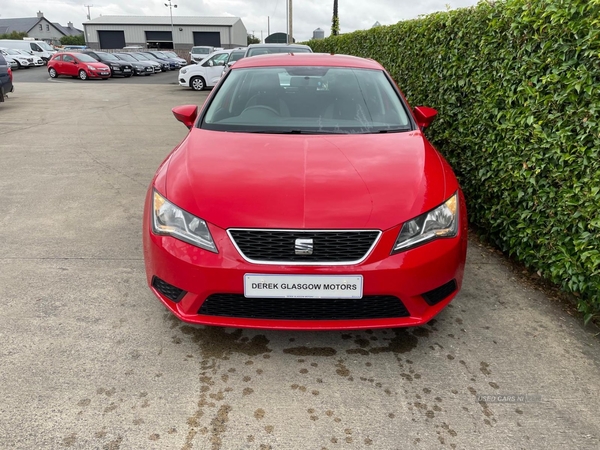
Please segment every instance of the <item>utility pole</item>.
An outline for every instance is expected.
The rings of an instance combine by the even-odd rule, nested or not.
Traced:
[[[270,16],[268,16],[268,31],[267,33],[269,37],[270,35]]]
[[[177,5],[172,3],[172,1],[170,0],[168,0],[168,3],[164,3],[164,5],[170,9],[171,29],[172,36],[172,40],[173,50],[175,47],[175,43],[174,45],[175,39],[174,34],[173,17],[172,10],[173,8],[177,8]]]
[[[286,1],[286,44],[289,44],[289,1]]]
[[[94,6],[95,5],[84,5],[85,9],[86,7],[88,11],[87,18],[89,20],[91,20],[91,17],[90,8]]]
[[[293,17],[292,0],[289,0],[289,14],[288,35],[288,43],[293,43]]]

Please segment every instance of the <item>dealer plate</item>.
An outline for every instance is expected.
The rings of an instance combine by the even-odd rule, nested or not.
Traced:
[[[358,299],[363,297],[363,277],[359,275],[346,276],[342,275],[280,275],[244,274],[244,295],[248,298],[332,298]]]

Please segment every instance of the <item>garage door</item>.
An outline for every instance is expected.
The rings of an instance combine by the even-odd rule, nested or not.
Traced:
[[[105,31],[98,31],[99,40],[101,49],[121,49],[126,46],[125,42],[124,31]]]
[[[193,32],[194,46],[206,46],[221,47],[220,32]]]
[[[145,31],[146,39],[147,42],[173,42],[172,35],[173,34],[169,31]]]

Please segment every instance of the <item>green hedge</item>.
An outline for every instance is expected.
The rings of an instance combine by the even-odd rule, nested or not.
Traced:
[[[437,108],[440,114],[427,134],[454,167],[467,197],[470,219],[499,247],[548,279],[580,297],[580,310],[589,318],[600,312],[600,62],[600,0],[507,0],[479,3],[476,7],[438,13],[414,20],[309,42],[315,52],[332,52],[373,58],[386,67],[413,105],[421,104]]]

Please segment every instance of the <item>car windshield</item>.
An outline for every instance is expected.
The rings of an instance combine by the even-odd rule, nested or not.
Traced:
[[[266,54],[281,53],[312,53],[310,48],[281,45],[283,46],[265,47],[257,47],[248,49],[248,56],[254,56]]]
[[[21,56],[21,52],[20,54],[17,50],[12,49],[9,49],[5,50],[5,52],[10,55],[16,55]]]
[[[137,62],[137,60],[132,56],[128,54],[117,54],[118,58],[128,61]]]
[[[50,45],[43,41],[35,41],[35,45],[36,44],[44,50],[49,51],[54,51],[54,48],[50,46]]]
[[[103,59],[110,61],[119,61],[119,59],[115,56],[109,53],[99,53],[99,54],[102,58]]]
[[[86,54],[77,54],[76,57],[79,61],[84,62],[97,63],[98,61]]]
[[[233,62],[237,61],[243,57],[246,51],[244,50],[240,51],[236,51],[232,52],[229,58],[229,61],[227,62]]]
[[[225,80],[209,106],[204,119],[199,126],[204,129],[234,132],[309,134],[336,134],[401,132],[411,130],[412,125],[402,101],[383,71],[351,68],[304,66],[289,67],[270,67],[234,69]]]
[[[161,53],[166,56],[172,57],[179,58],[179,57],[176,53],[168,51],[162,51]]]

